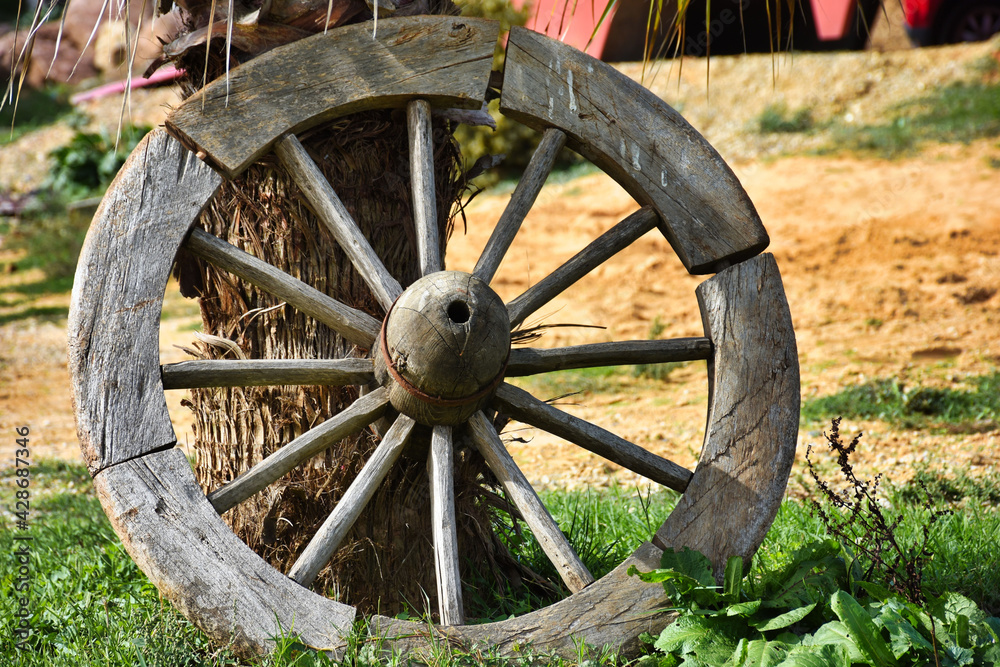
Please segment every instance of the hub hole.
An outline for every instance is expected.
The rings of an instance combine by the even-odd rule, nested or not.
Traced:
[[[465,302],[457,300],[448,305],[447,312],[448,316],[451,321],[457,324],[463,324],[469,321],[471,314],[469,307]]]

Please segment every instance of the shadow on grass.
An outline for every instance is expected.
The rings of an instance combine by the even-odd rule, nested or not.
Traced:
[[[64,321],[68,316],[68,307],[64,306],[51,306],[49,307],[32,307],[12,313],[0,315],[0,325],[5,325],[12,322],[34,318],[47,321]]]
[[[8,143],[37,129],[50,125],[74,111],[63,91],[53,86],[40,90],[23,90],[16,104],[7,103],[0,113],[0,145]]]
[[[73,283],[73,277],[70,275],[44,279],[9,287],[6,291],[9,293],[14,293],[24,295],[25,299],[7,302],[6,307],[11,307],[35,298],[53,295],[64,294],[71,291]]]

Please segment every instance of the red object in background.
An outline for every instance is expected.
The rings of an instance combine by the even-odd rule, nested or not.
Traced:
[[[182,77],[185,71],[177,69],[171,65],[166,65],[148,77],[136,77],[103,85],[93,89],[74,94],[69,100],[74,104],[115,94],[122,94],[125,90],[139,88],[172,81]]]
[[[611,0],[537,0],[531,3],[527,27],[568,44],[595,57],[610,60],[640,60],[645,46],[650,0],[616,0],[601,25],[597,28]],[[689,0],[684,49],[686,55],[703,56],[709,52],[717,54],[770,51],[773,47],[768,28],[777,18],[769,15],[767,4],[777,0],[713,0],[709,22],[709,31],[705,29],[706,0]],[[880,0],[809,0],[795,9],[795,50],[862,49],[868,39],[862,28],[872,22]],[[669,27],[677,9],[677,0],[666,0],[662,5],[662,23]],[[511,0],[514,7],[523,8],[530,0]],[[659,45],[670,31],[664,28],[656,38]],[[788,14],[783,17],[784,35],[788,30]],[[858,10],[859,3],[866,18],[861,20]]]
[[[601,27],[595,35],[594,31],[611,0],[538,0],[534,2],[527,0],[512,0],[512,5],[519,9],[529,3],[530,13],[526,27],[568,44],[597,58],[601,57],[614,14],[618,11],[615,5]]]
[[[942,0],[903,0],[902,4],[907,25],[912,28],[927,28],[930,26],[931,18],[936,12]]]
[[[971,41],[979,41],[987,39],[1000,32],[1000,0],[953,0],[946,3],[942,0],[903,0],[906,31],[912,41],[919,46],[926,46]]]

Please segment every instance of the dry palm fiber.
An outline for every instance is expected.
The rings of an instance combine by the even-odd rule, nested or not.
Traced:
[[[396,613],[405,607],[418,611],[437,609],[426,466],[427,428],[413,435],[415,443],[395,466],[314,586],[316,590],[357,606],[364,612]],[[384,313],[274,156],[268,156],[222,188],[199,222],[205,229],[341,301],[382,319]],[[299,136],[388,269],[405,288],[418,277],[409,174],[408,136],[403,110],[361,113],[329,122]],[[357,396],[357,388],[305,387],[262,387],[192,391],[190,403],[195,415],[196,476],[207,492],[234,478],[300,434],[348,406]],[[182,291],[200,293],[205,333],[235,342],[238,352],[225,345],[202,343],[199,351],[208,359],[242,354],[250,358],[334,358],[363,354],[322,325],[233,276],[179,256]],[[286,572],[350,484],[378,442],[370,428],[359,436],[340,442],[223,516],[238,536],[279,570]],[[538,577],[519,568],[494,533],[496,482],[479,455],[456,441],[455,488],[463,579],[472,567],[478,577],[535,581]],[[460,154],[446,122],[435,119],[435,177],[442,257],[454,209],[466,187]],[[189,95],[200,87],[205,71],[209,80],[226,75],[224,40],[213,40],[207,60],[203,43],[184,51],[177,64],[190,74],[182,89]],[[229,57],[231,67],[251,57],[235,48]]]
[[[367,611],[396,612],[404,602],[422,611],[425,595],[435,610],[436,602],[425,449],[417,445],[412,457],[395,466],[333,560],[317,580],[316,588]],[[382,318],[383,311],[274,157],[268,157],[222,188],[199,222],[208,231],[348,304]],[[355,115],[318,128],[300,137],[388,268],[405,287],[418,277],[410,194],[406,127],[399,111],[379,111]],[[246,471],[281,446],[356,400],[356,388],[308,387],[251,387],[192,391],[190,403],[195,415],[196,476],[208,491]],[[224,516],[238,536],[279,570],[286,572],[359,471],[378,440],[370,430],[355,438],[344,440]],[[260,290],[210,266],[199,264],[197,275],[181,275],[185,290],[200,292],[205,333],[234,342],[247,358],[329,358],[363,354],[325,327]],[[482,485],[493,481],[480,457],[467,448],[456,459],[456,489],[463,560],[507,577],[512,566],[491,532],[492,511],[481,495]],[[443,130],[435,147],[442,250],[450,227],[449,212],[465,187],[449,132]],[[234,351],[223,345],[202,343],[201,352],[207,358],[233,358]],[[416,438],[426,446],[427,433]]]

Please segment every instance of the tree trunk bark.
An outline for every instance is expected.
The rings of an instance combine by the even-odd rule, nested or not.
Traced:
[[[431,429],[422,426],[314,585],[316,591],[358,607],[364,613],[431,612],[438,621],[427,460]],[[269,155],[223,187],[198,222],[205,229],[346,304],[382,319],[385,313],[274,155]],[[386,267],[404,288],[420,277],[411,196],[408,135],[405,109],[366,112],[330,121],[299,136]],[[311,387],[249,387],[193,390],[188,403],[195,415],[196,478],[207,492],[230,481],[291,440],[349,406],[358,396],[359,388]],[[367,355],[324,326],[251,285],[189,257],[178,256],[177,271],[183,294],[199,296],[206,339],[198,345],[205,358],[338,358]],[[380,440],[371,426],[359,436],[342,441],[223,516],[242,540],[280,571],[287,572],[344,493]],[[454,476],[459,555],[463,581],[488,581],[500,594],[525,580],[536,593],[550,594],[556,589],[513,559],[495,531],[496,511],[506,509],[497,481],[478,452],[457,431],[454,446]],[[434,174],[441,258],[452,228],[451,214],[466,188],[463,160],[448,121],[433,120]],[[176,64],[191,74],[181,85],[188,96],[204,82],[225,75],[227,63],[223,40],[212,41],[210,58],[201,39],[192,41]],[[324,29],[327,1],[309,0],[310,12],[297,18],[298,5],[283,6],[286,17],[271,3],[267,21],[290,20],[288,34]],[[361,0],[334,0],[334,26],[371,17]],[[187,34],[206,31],[215,2],[189,0]],[[459,14],[452,0],[423,0],[402,6],[397,13]],[[252,56],[234,51],[230,67]]]
[[[430,432],[420,433],[411,455],[396,465],[316,584],[316,590],[370,612],[424,611],[437,609],[425,454]],[[275,157],[269,156],[223,187],[199,222],[205,229],[341,301],[381,319],[383,311]],[[403,111],[376,111],[336,120],[300,137],[390,272],[404,287],[419,277],[411,201],[406,122]],[[275,450],[351,404],[358,396],[358,388],[310,387],[251,387],[193,390],[189,403],[195,415],[196,475],[202,487],[209,491],[245,472]],[[210,266],[199,263],[195,272],[186,258],[181,263],[182,290],[199,293],[205,333],[237,344],[239,352],[209,337],[198,345],[206,358],[337,358],[366,355],[327,328],[260,290]],[[278,569],[286,572],[341,496],[379,440],[371,428],[358,436],[339,443],[259,494],[223,515],[239,537]],[[489,511],[477,490],[488,474],[481,459],[467,448],[456,455],[456,488],[463,559],[476,564],[491,560],[486,552],[495,549]],[[463,189],[460,156],[448,128],[439,124],[434,132],[441,255],[450,229],[450,211]]]

